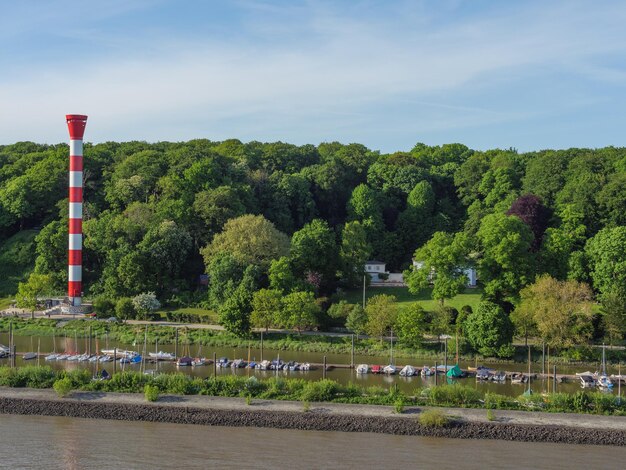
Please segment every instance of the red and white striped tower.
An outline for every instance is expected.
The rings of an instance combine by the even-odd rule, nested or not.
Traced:
[[[80,306],[82,302],[82,221],[83,195],[83,137],[87,119],[86,115],[66,115],[66,119],[70,136],[69,195],[69,239],[68,262],[68,298],[71,306]]]

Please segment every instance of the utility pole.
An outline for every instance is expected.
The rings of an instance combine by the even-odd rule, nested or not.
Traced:
[[[363,309],[365,309],[366,297],[366,274],[364,274],[363,277],[363,294],[362,305]]]

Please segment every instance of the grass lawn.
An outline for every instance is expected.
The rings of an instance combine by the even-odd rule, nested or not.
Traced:
[[[439,303],[431,298],[432,289],[423,290],[419,295],[414,295],[409,292],[407,287],[368,287],[366,290],[366,300],[376,295],[383,294],[394,295],[401,306],[417,301],[428,311],[434,310]],[[446,300],[445,305],[459,309],[465,305],[469,305],[474,309],[480,301],[482,290],[481,288],[468,288],[463,292],[452,299]],[[362,303],[363,293],[362,289],[356,289],[345,292],[345,300],[351,303]]]
[[[163,319],[165,319],[168,312],[174,313],[185,314],[189,314],[201,316],[210,318],[210,323],[218,324],[218,316],[216,311],[199,308],[185,307],[187,308],[179,308],[169,307],[158,310],[156,313],[160,314]]]

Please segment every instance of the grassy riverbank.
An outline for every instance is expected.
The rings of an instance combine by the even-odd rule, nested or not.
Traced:
[[[304,403],[319,402],[381,405],[394,406],[397,412],[402,412],[405,406],[419,405],[508,410],[537,410],[549,412],[564,412],[626,416],[626,401],[613,395],[600,392],[578,392],[574,394],[557,393],[553,394],[522,396],[514,398],[487,392],[483,394],[471,387],[456,384],[425,388],[416,388],[413,394],[406,394],[393,387],[388,390],[381,387],[364,387],[354,384],[343,385],[328,379],[316,381],[293,378],[271,378],[263,380],[234,376],[221,376],[205,378],[193,377],[181,373],[150,376],[134,371],[127,371],[114,374],[110,380],[94,381],[88,370],[56,371],[46,366],[32,366],[17,368],[2,366],[0,370],[0,386],[47,389],[61,383],[68,390],[107,392],[144,393],[146,386],[153,387],[160,394],[193,395],[299,401]]]
[[[91,334],[101,340],[107,336],[111,340],[126,344],[142,344],[146,330],[148,343],[152,345],[158,340],[158,344],[173,344],[176,339],[176,329],[179,333],[179,344],[201,345],[207,347],[248,349],[261,347],[261,333],[253,333],[250,338],[240,338],[227,332],[208,328],[176,327],[165,325],[147,325],[143,325],[123,323],[114,323],[96,320],[60,320],[39,318],[34,320],[14,317],[0,318],[0,332],[8,332],[11,323],[15,335],[28,336],[87,337],[91,327]],[[350,335],[341,336],[337,335],[284,333],[273,332],[264,334],[263,341],[264,348],[281,351],[290,351],[329,354],[351,354],[352,340]],[[443,357],[443,343],[425,342],[418,348],[394,341],[394,357],[400,359],[428,359],[437,360]],[[600,349],[581,348],[574,351],[564,351],[559,356],[553,355],[550,359],[552,364],[575,364],[596,366],[602,357]],[[389,356],[389,342],[376,339],[355,339],[354,351],[356,355],[367,356]],[[461,339],[460,352],[460,360],[494,363],[509,362],[501,359],[476,356]],[[606,350],[608,363],[615,363],[626,360],[626,350]],[[525,363],[527,359],[527,348],[519,345],[512,360]],[[532,361],[541,360],[541,351],[534,347]],[[451,358],[454,350],[454,340],[450,340],[448,350]]]

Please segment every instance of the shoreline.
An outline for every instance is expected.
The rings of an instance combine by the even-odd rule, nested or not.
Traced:
[[[148,326],[174,330],[182,328],[194,330],[205,330],[210,332],[206,339],[215,339],[215,343],[211,341],[198,342],[192,341],[190,345],[201,344],[206,347],[213,348],[232,348],[247,349],[252,343],[256,343],[252,347],[257,349],[262,348],[263,342],[258,339],[250,340],[245,345],[240,343],[245,340],[235,339],[231,342],[216,339],[222,334],[227,335],[226,331],[220,325],[161,321],[126,320],[123,325],[131,326]],[[307,341],[294,343],[299,346],[303,345],[318,344],[323,346],[318,349],[305,347],[301,349],[292,345],[286,347],[282,343],[279,348],[274,342],[279,342],[283,339],[265,338],[265,348],[272,351],[301,352],[309,354],[350,356],[351,352],[349,346],[345,345],[345,350],[338,350],[340,344],[331,342],[311,343]],[[13,335],[26,338],[36,336],[47,337],[55,337],[56,332],[60,338],[66,332],[57,324],[75,320],[87,322],[94,321],[103,322],[103,320],[79,318],[62,318],[58,315],[44,320],[52,320],[57,322],[53,332],[47,331],[36,331],[15,329]],[[469,363],[479,363],[494,368],[503,365],[519,365],[527,368],[527,359],[486,357],[461,354],[458,360]],[[430,361],[440,361],[440,353],[424,350],[408,353],[401,348],[396,351],[395,357],[405,360],[408,364],[411,360]],[[598,360],[572,360],[563,356],[554,356],[550,358],[552,365],[592,369],[598,367]],[[304,331],[301,336],[311,338],[348,338],[352,334],[333,332],[318,332]],[[366,358],[386,356],[387,351],[371,349],[357,345],[353,354]],[[295,333],[289,330],[273,329],[265,334],[272,335],[280,335],[291,338]],[[174,338],[159,338],[159,345],[171,345],[175,344]],[[606,348],[612,351],[624,351],[626,347],[622,346],[610,346]],[[537,351],[536,356],[531,362],[537,365],[541,364],[542,359]],[[129,345],[131,341],[125,342],[114,334],[110,339]],[[609,359],[607,363],[613,368],[622,361],[615,362]],[[82,332],[77,336],[84,340],[88,337]],[[549,371],[544,374],[548,379],[552,376]],[[8,333],[8,330],[0,329],[0,333]],[[29,323],[30,318],[19,318]],[[369,338],[356,336],[358,340]],[[40,354],[44,356],[52,352],[44,352]],[[526,369],[514,371],[524,373]],[[600,348],[598,344],[593,348]],[[344,365],[349,368],[349,363]],[[258,328],[255,332],[259,334]]]
[[[417,415],[429,407],[407,407],[402,414],[394,414],[392,407],[375,405],[356,405],[329,403],[310,403],[310,411],[305,412],[301,402],[255,399],[248,406],[243,398],[165,395],[156,402],[146,402],[142,394],[86,392],[75,392],[65,398],[58,398],[52,390],[0,388],[0,414],[58,416],[82,418],[155,422],[217,426],[239,426],[283,429],[377,433],[471,439],[494,439],[529,442],[543,442],[594,445],[626,446],[626,417],[518,411],[493,410],[496,417],[492,422],[487,419],[485,410],[458,408],[439,408],[453,419],[447,426],[440,428],[425,427],[419,424]]]

